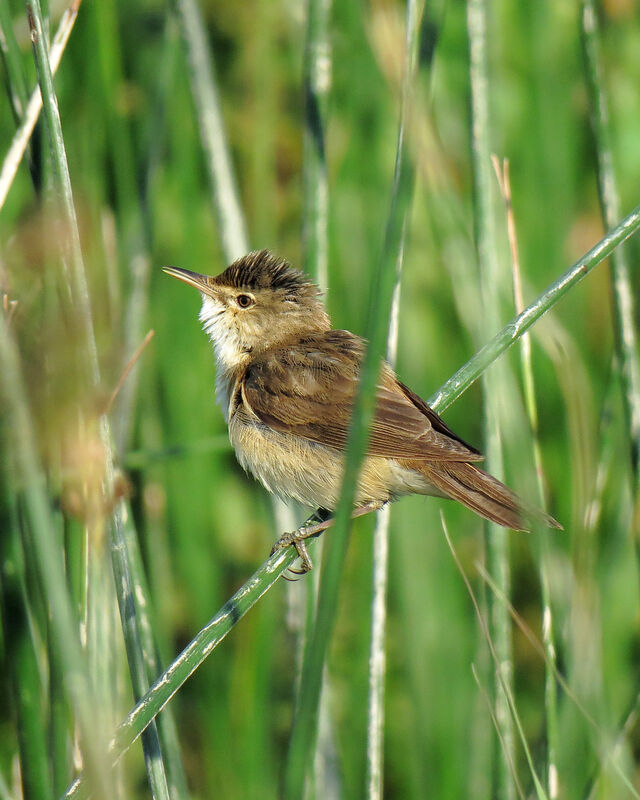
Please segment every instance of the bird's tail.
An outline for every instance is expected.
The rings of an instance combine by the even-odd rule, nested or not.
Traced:
[[[542,511],[525,503],[511,490],[495,478],[473,464],[462,462],[441,462],[436,465],[426,466],[421,470],[432,484],[443,494],[459,502],[483,517],[502,526],[516,530],[530,531],[532,522],[538,521],[549,527],[562,529],[562,525],[549,515]]]

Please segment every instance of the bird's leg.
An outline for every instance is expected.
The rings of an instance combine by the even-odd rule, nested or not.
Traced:
[[[334,518],[328,510],[320,508],[309,517],[301,527],[294,531],[283,533],[275,543],[271,551],[271,556],[278,550],[294,545],[302,563],[302,570],[289,570],[300,575],[312,570],[313,565],[306,546],[305,540],[318,535],[334,524]],[[385,504],[381,501],[371,501],[353,510],[352,519],[378,510]]]

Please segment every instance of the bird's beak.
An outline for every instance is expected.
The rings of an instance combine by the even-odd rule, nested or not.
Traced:
[[[194,287],[200,291],[209,294],[213,293],[212,292],[208,282],[208,276],[202,275],[183,268],[168,266],[162,268],[164,272]]]

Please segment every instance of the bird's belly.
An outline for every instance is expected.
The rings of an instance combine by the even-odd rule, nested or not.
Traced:
[[[338,452],[293,435],[279,432],[262,425],[243,422],[234,417],[229,422],[230,440],[241,465],[265,486],[267,490],[284,498],[292,498],[307,506],[333,509],[339,494],[342,470],[342,460]]]
[[[276,431],[266,426],[246,421],[237,413],[229,420],[229,436],[240,464],[265,486],[267,490],[284,498],[292,498],[307,506],[334,510],[339,499],[344,465],[344,454],[332,448],[289,434]],[[381,457],[366,457],[362,466],[355,499],[356,506],[372,501],[386,502],[405,494],[413,493],[430,494],[430,487],[423,476],[398,464],[395,460]]]

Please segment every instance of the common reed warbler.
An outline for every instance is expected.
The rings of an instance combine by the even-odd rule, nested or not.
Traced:
[[[230,439],[240,464],[257,478],[268,491],[319,510],[302,528],[278,538],[273,550],[293,544],[302,560],[302,572],[312,568],[304,540],[328,528],[340,494],[348,429],[366,341],[346,330],[333,330],[317,286],[283,260],[262,249],[238,259],[215,278],[176,267],[164,267],[164,271],[199,290],[202,296],[200,320],[213,345],[217,366],[217,397],[228,425]],[[534,518],[555,529],[562,527],[552,517],[524,503],[514,492],[476,465],[484,456],[456,435],[422,399],[398,379],[390,365],[382,361],[376,392],[376,410],[356,490],[354,517],[379,509],[386,503],[412,493],[452,498],[492,522],[516,530],[527,530]]]

